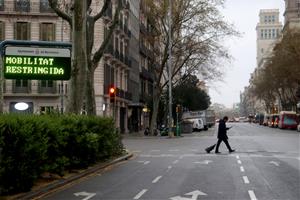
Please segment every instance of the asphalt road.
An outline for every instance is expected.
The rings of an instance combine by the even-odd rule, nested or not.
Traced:
[[[216,142],[216,130],[213,128],[209,130],[186,135],[183,137],[170,139],[166,137],[128,137],[123,140],[125,146],[136,155],[130,160],[109,168],[101,174],[96,174],[45,198],[51,200],[68,199],[89,200],[128,200],[140,199],[157,200],[194,200],[207,199],[216,200],[220,199],[229,200],[300,200],[300,133],[295,131],[275,129],[247,123],[227,124],[234,127],[228,132],[230,145],[237,151],[230,155],[223,142],[220,148],[221,154],[207,153],[203,150]]]

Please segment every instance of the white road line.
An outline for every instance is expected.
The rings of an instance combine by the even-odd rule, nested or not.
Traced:
[[[238,164],[242,164],[241,160],[238,160],[237,162]]]
[[[250,190],[248,192],[251,200],[257,200],[256,196],[255,195],[254,191]]]
[[[245,184],[249,184],[250,183],[248,177],[247,176],[243,176],[243,179]]]
[[[243,166],[240,166],[240,170],[241,172],[245,172],[245,171]]]
[[[159,176],[155,178],[152,182],[153,183],[157,183],[158,182],[161,177],[162,179],[162,176]]]
[[[180,150],[176,149],[172,149],[168,151],[172,152],[178,152]]]
[[[150,161],[146,161],[145,160],[144,165],[146,165],[150,163]]]
[[[174,160],[176,161],[173,161],[173,165],[174,164],[178,163],[178,160]]]
[[[237,155],[236,158],[239,159],[240,159],[239,155]]]
[[[149,151],[151,152],[159,152],[161,150],[154,150],[156,149]]]
[[[141,198],[142,196],[143,194],[144,196],[144,192],[145,193],[149,190],[146,189],[144,189],[138,193],[134,198],[135,200]]]

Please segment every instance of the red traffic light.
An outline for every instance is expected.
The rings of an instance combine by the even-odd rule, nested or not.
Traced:
[[[113,94],[115,94],[115,88],[114,87],[110,87],[109,89],[109,93],[112,95]]]

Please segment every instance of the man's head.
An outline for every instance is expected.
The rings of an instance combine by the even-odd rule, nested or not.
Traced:
[[[228,117],[226,116],[224,116],[223,119],[226,123],[228,121]]]

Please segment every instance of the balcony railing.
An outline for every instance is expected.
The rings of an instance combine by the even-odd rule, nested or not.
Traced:
[[[43,93],[56,94],[57,92],[57,87],[53,86],[54,87],[45,87],[39,86],[38,91],[39,93]]]
[[[24,87],[16,86],[14,83],[13,85],[12,92],[15,93],[30,93],[31,91],[31,84],[27,84],[29,85]]]

